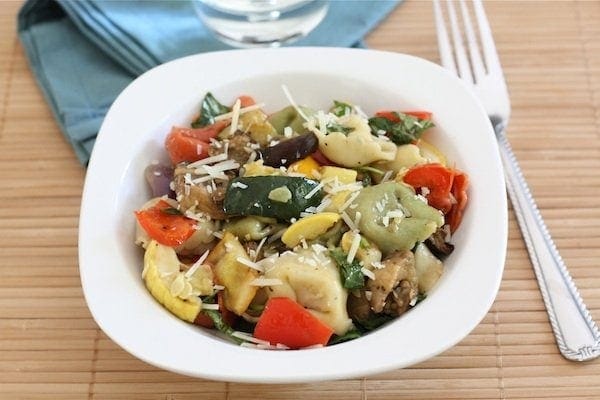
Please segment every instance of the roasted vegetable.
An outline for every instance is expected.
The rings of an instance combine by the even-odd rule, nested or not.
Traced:
[[[194,321],[201,309],[201,303],[193,299],[184,299],[171,293],[171,286],[175,278],[179,273],[180,264],[176,254],[172,248],[160,245],[157,241],[151,241],[148,245],[144,257],[144,268],[142,275],[147,288],[154,298],[161,304],[180,319],[190,322]]]
[[[395,251],[411,249],[418,242],[426,239],[444,224],[444,219],[441,213],[416,197],[414,191],[409,187],[400,183],[387,182],[377,185],[363,188],[353,203],[357,207],[347,209],[349,216],[354,220],[357,212],[361,213],[359,228],[361,232],[368,240],[373,242],[384,254],[389,254]]]
[[[275,167],[287,166],[292,164],[297,161],[302,159],[315,152],[318,147],[318,138],[311,132],[297,136],[293,138],[284,140],[275,145],[258,150],[259,155],[263,160],[265,165]]]
[[[276,223],[276,220],[266,221],[266,218],[249,217],[244,217],[246,218],[236,219],[228,222],[224,225],[223,230],[231,233],[243,241],[260,240],[273,232],[273,225],[271,225]]]
[[[391,112],[377,113],[380,115],[369,119],[369,125],[374,136],[382,133],[389,137],[389,139],[398,145],[408,144],[414,142],[420,138],[424,131],[434,126],[430,119],[425,119],[402,113]]]
[[[267,146],[270,140],[275,138],[280,135],[267,119],[267,115],[261,110],[253,110],[240,115],[239,120],[239,129],[243,132],[249,134],[252,140],[263,146]]]
[[[416,247],[414,255],[415,259],[415,268],[418,279],[418,285],[419,293],[428,293],[435,285],[443,273],[443,263],[433,255],[423,243],[419,243]]]
[[[356,289],[364,287],[364,278],[359,261],[356,258],[349,263],[347,259],[347,254],[338,248],[330,251],[330,256],[336,263],[339,269],[343,286],[347,289]]]
[[[213,124],[215,122],[214,118],[219,115],[224,114],[232,110],[229,107],[225,106],[218,101],[209,91],[205,96],[202,102],[199,117],[191,124],[193,128],[198,128]]]
[[[268,301],[254,331],[254,335],[256,338],[269,341],[272,345],[283,344],[293,349],[296,349],[313,345],[326,345],[333,333],[332,329],[317,318],[299,304],[291,299],[284,297],[274,297]]]
[[[288,106],[276,112],[268,117],[268,121],[275,129],[279,135],[284,135],[284,129],[289,126],[295,133],[301,133],[305,131],[303,125],[305,122],[304,118],[298,114],[297,110],[292,106]],[[307,117],[313,115],[314,111],[306,107],[300,106],[300,108]]]
[[[383,261],[383,268],[373,270],[375,278],[367,281],[367,290],[371,291],[371,300],[370,298],[371,309],[376,313],[384,313],[390,315],[396,316],[400,315],[406,311],[418,292],[418,284],[414,256],[410,249],[393,253]]]
[[[254,297],[258,288],[259,287],[249,284],[260,275],[258,271],[239,261],[240,259],[250,261],[249,257],[243,247],[235,236],[226,231],[222,239],[210,253],[206,261],[213,266],[216,280],[219,284],[224,286],[224,303],[226,308],[238,315],[243,314]]]
[[[274,176],[256,176],[252,177],[241,177],[232,180],[228,188],[224,203],[225,212],[229,215],[249,215],[270,217],[285,220],[299,217],[301,212],[312,206],[316,206],[320,203],[323,196],[322,190],[318,188],[318,183],[308,179],[300,177]],[[268,197],[271,191],[283,187],[288,188],[292,196],[287,202],[274,201]]]
[[[317,214],[301,218],[296,222],[289,226],[288,228],[284,233],[281,239],[290,249],[300,244],[302,240],[313,240],[326,232],[341,218],[338,213],[323,212]]]

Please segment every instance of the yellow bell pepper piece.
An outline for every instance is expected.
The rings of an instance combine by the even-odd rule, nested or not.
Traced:
[[[316,179],[319,175],[318,173],[320,166],[310,155],[302,159],[293,163],[292,163],[288,169],[288,171],[293,172],[304,174],[308,178]]]
[[[281,239],[283,243],[292,248],[301,243],[303,239],[308,240],[314,239],[323,234],[337,222],[341,218],[339,214],[331,212],[323,212],[314,215],[302,218],[291,225],[288,228],[284,233]]]
[[[338,181],[342,184],[349,184],[355,182],[357,177],[357,171],[355,170],[345,168],[330,166],[324,166],[318,171],[321,175],[321,180],[329,179],[337,177]]]
[[[419,149],[422,156],[432,162],[436,162],[441,164],[445,166],[447,165],[447,158],[437,147],[430,143],[422,139],[420,139],[416,144]]]

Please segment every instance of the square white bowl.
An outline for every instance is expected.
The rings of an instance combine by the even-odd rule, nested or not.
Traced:
[[[507,238],[507,204],[502,169],[493,130],[482,106],[463,83],[438,65],[409,55],[369,50],[326,48],[286,48],[216,52],[182,58],[152,69],[131,83],[114,102],[100,130],[87,172],[80,217],[79,248],[80,272],[86,301],[96,322],[113,341],[135,356],[153,365],[186,375],[228,381],[274,383],[302,382],[357,377],[411,365],[440,353],[460,341],[476,326],[489,310],[498,290],[504,266]],[[134,245],[134,212],[151,196],[142,174],[152,160],[167,160],[163,142],[172,125],[187,125],[197,112],[203,96],[208,90],[224,102],[231,102],[242,93],[266,103],[266,111],[275,111],[289,104],[280,88],[283,83],[287,86],[298,103],[327,110],[334,98],[359,105],[369,116],[379,109],[421,109],[431,111],[436,125],[426,137],[443,151],[451,162],[470,176],[469,200],[462,224],[453,239],[456,249],[445,262],[445,273],[427,298],[416,307],[387,325],[358,339],[328,347],[295,351],[267,351],[240,347],[221,339],[211,331],[180,321],[155,301],[145,288],[141,278],[143,251]]]

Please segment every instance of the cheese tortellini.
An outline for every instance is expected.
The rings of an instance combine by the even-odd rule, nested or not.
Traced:
[[[348,133],[338,132],[335,131],[324,134],[318,130],[314,131],[318,138],[319,142],[319,150],[329,159],[342,166],[349,167],[357,167],[364,166],[377,161],[390,161],[395,158],[397,147],[394,143],[377,137],[372,135],[370,128],[366,120],[357,115],[352,114],[339,118],[339,125],[350,130]]]
[[[264,278],[281,280],[281,284],[270,286],[267,290],[268,297],[288,297],[305,307],[320,320],[334,330],[337,335],[342,335],[353,327],[352,321],[349,317],[346,309],[347,291],[342,287],[337,264],[323,253],[318,254],[311,249],[303,249],[292,252],[288,251],[278,256],[273,256],[262,260],[261,264],[265,269]]]

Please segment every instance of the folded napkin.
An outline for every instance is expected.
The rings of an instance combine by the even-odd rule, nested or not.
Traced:
[[[215,39],[201,23],[190,1],[154,0],[150,1],[134,0],[107,1],[99,0],[28,0],[18,14],[18,32],[31,67],[62,131],[73,147],[82,164],[87,164],[98,130],[109,107],[120,92],[137,76],[159,64],[187,55],[232,48]],[[373,28],[398,4],[399,0],[381,1],[338,1],[330,1],[329,12],[320,25],[305,38],[292,45],[299,46],[330,46],[341,47],[362,46],[362,38]]]

